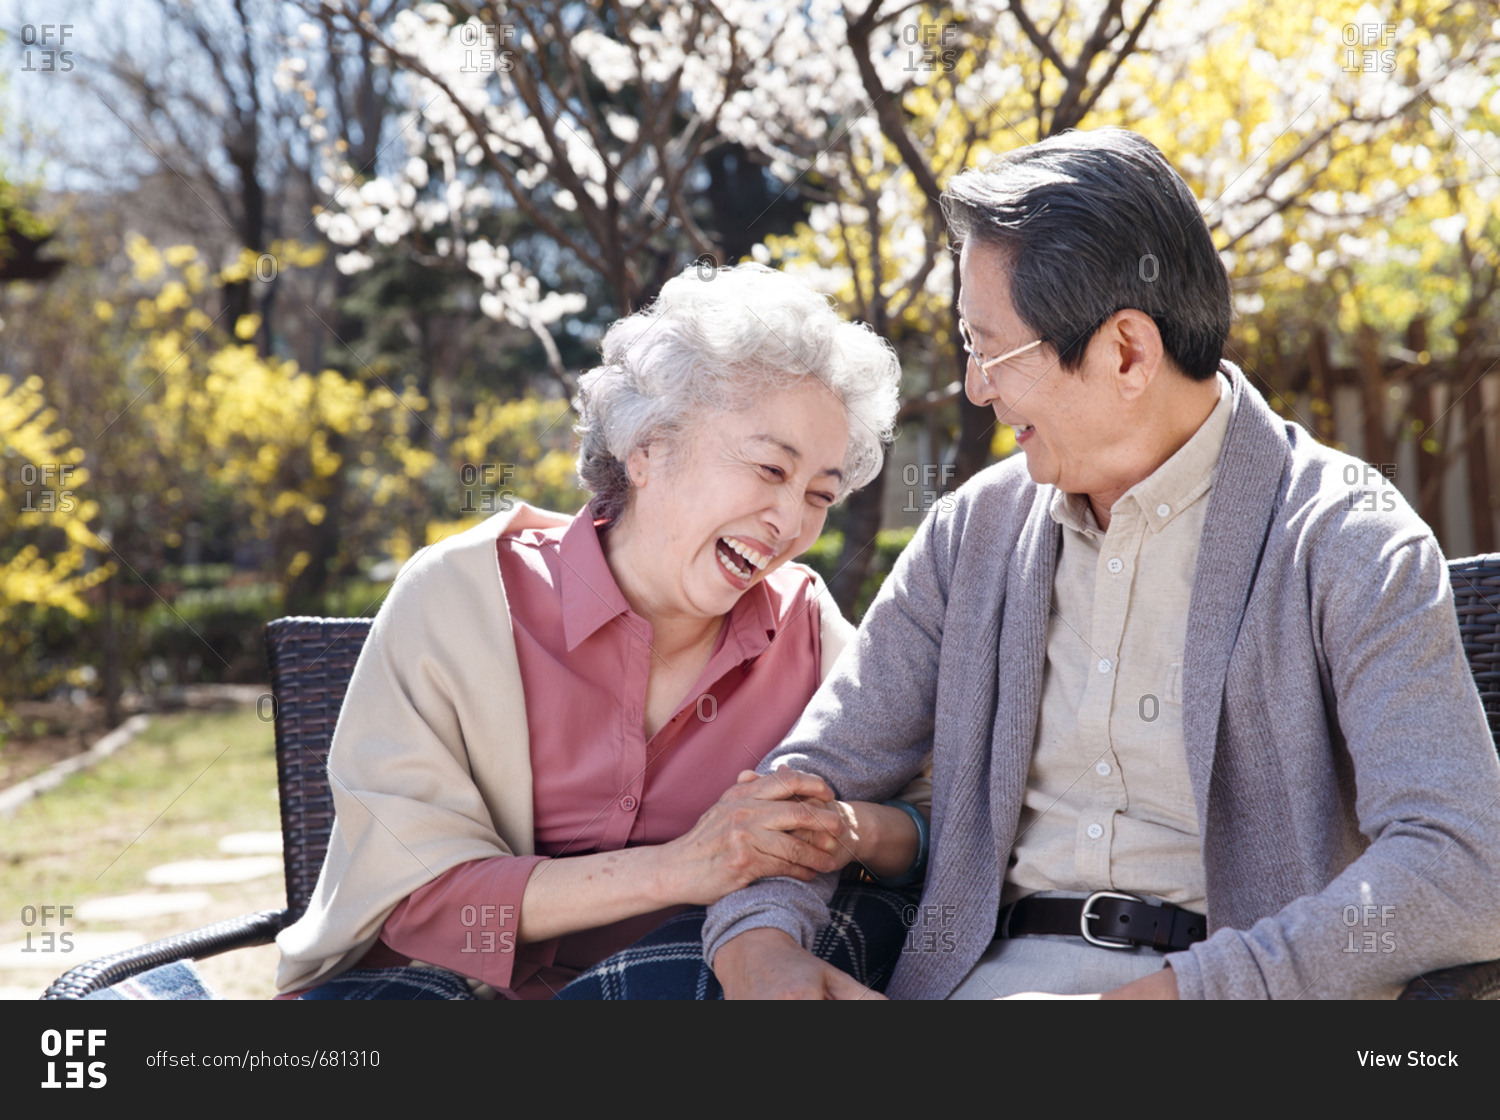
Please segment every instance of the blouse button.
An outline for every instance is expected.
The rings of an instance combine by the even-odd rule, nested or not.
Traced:
[[[620,808],[627,812],[635,811],[638,803],[636,797],[627,795],[619,801]]]
[[[1120,558],[1116,557],[1108,560],[1108,570],[1113,574],[1117,574],[1123,570],[1123,563]]]

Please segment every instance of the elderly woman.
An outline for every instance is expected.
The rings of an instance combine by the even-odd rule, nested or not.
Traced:
[[[817,539],[831,505],[876,475],[897,405],[898,364],[888,346],[866,329],[841,321],[823,298],[792,277],[752,265],[672,279],[651,308],[616,323],[604,339],[603,364],[581,379],[579,475],[595,497],[572,521],[521,506],[417,554],[390,590],[356,668],[328,759],[337,819],[309,911],[280,935],[279,990],[306,998],[544,998],[684,907],[703,906],[765,875],[806,879],[856,861],[878,878],[909,879],[924,850],[925,819],[908,804],[840,803],[822,781],[787,770],[759,778],[751,770],[791,727],[852,632],[811,569],[789,563]]]

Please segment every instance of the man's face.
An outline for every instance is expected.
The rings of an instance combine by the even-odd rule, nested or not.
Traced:
[[[1013,427],[1033,481],[1053,484],[1066,492],[1095,494],[1109,491],[1119,473],[1110,464],[1126,450],[1129,439],[1123,404],[1105,369],[1095,369],[1097,336],[1090,344],[1081,369],[1070,373],[1060,366],[1055,349],[1045,344],[989,367],[987,382],[972,355],[967,366],[966,393],[975,404],[992,406],[998,420]],[[975,348],[986,360],[1019,349],[1035,339],[1016,314],[1011,303],[1009,280],[998,250],[972,241],[964,246],[960,260],[962,284],[961,312],[969,326]]]

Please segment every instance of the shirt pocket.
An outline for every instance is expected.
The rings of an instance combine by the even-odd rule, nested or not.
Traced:
[[[1179,661],[1168,664],[1160,689],[1154,756],[1143,786],[1140,790],[1132,790],[1132,802],[1144,809],[1149,817],[1176,828],[1196,831],[1196,811],[1190,774],[1187,765],[1183,733],[1182,681],[1184,664]]]
[[[1182,680],[1183,662],[1173,662],[1168,668],[1162,699],[1164,703],[1174,704],[1180,708],[1182,703]]]

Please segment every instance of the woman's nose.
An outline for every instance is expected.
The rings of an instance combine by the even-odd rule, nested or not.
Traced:
[[[780,488],[779,497],[769,512],[769,519],[778,539],[772,542],[780,547],[786,542],[794,540],[801,535],[804,512],[804,504],[796,495],[791,485],[784,485]]]

